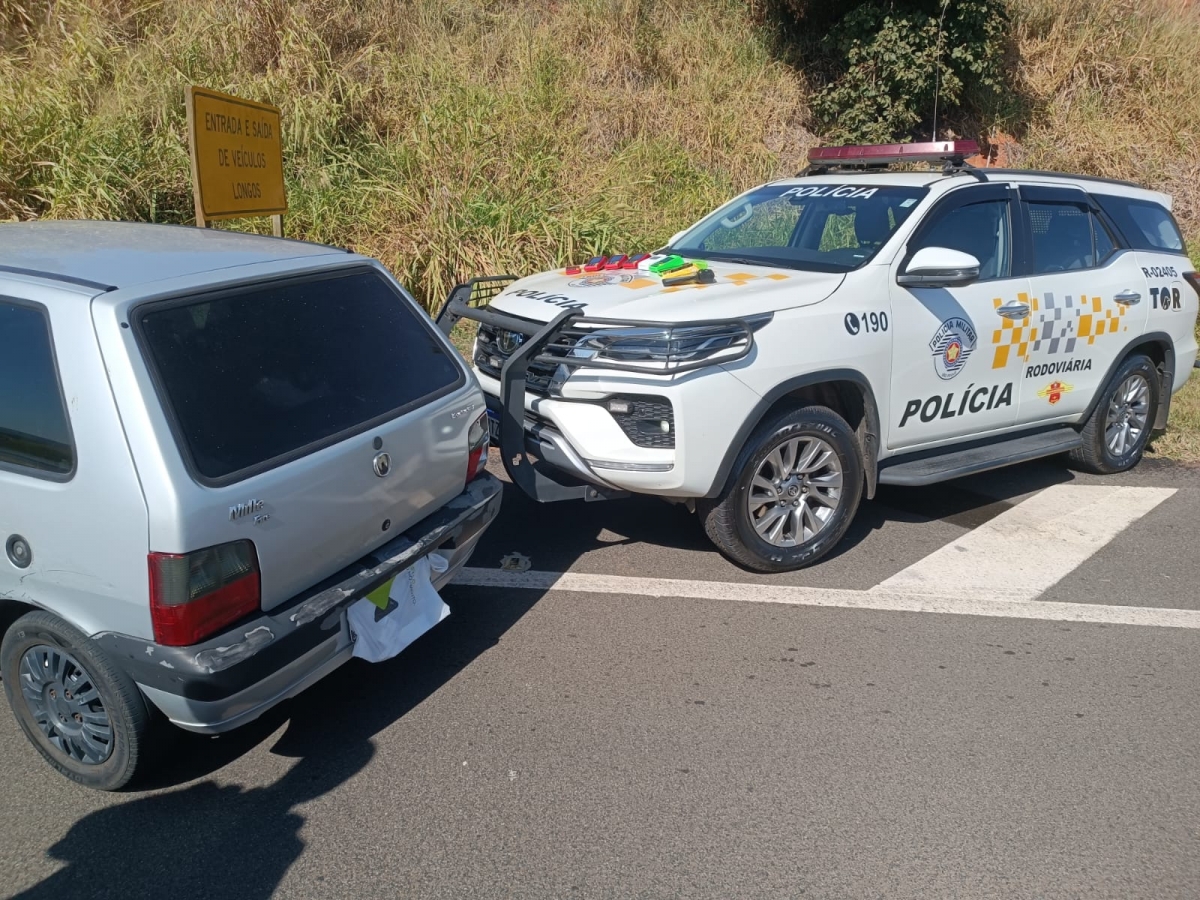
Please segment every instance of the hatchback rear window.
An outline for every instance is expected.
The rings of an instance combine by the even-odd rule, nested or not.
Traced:
[[[377,272],[358,271],[144,306],[136,316],[141,339],[184,451],[201,481],[228,482],[343,439],[451,391],[465,378],[422,315]]]

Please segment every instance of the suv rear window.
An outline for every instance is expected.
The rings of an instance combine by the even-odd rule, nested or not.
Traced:
[[[464,377],[421,314],[376,271],[360,271],[278,283],[197,298],[147,305],[136,314],[139,333],[184,451],[201,480],[227,482],[329,444],[395,417],[460,385]]]
[[[1093,194],[1094,199],[1113,220],[1134,249],[1148,251],[1162,251],[1181,254],[1186,252],[1183,238],[1173,217],[1167,209],[1154,202],[1112,195]]]

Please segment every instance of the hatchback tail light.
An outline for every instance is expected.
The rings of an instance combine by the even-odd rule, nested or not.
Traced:
[[[255,548],[251,541],[241,540],[185,554],[150,553],[148,557],[151,619],[156,642],[168,646],[189,646],[215,634],[222,628],[260,608],[261,600],[259,567]]]
[[[490,440],[488,417],[485,411],[472,424],[468,432],[469,455],[466,479],[468,483],[484,471],[487,463]]]

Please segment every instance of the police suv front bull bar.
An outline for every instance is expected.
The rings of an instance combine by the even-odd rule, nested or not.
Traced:
[[[525,406],[526,376],[530,362],[556,334],[558,328],[573,316],[579,316],[578,310],[568,310],[548,324],[531,322],[491,311],[487,306],[492,298],[515,280],[514,275],[480,277],[455,287],[436,318],[437,327],[448,336],[462,319],[466,318],[494,328],[523,334],[526,339],[504,364],[501,370],[500,447],[504,467],[513,483],[532,499],[542,503],[573,499],[598,500],[627,496],[627,493],[602,485],[588,483],[567,477],[568,484],[542,470],[529,453],[525,429]]]
[[[579,309],[567,309],[545,325],[489,310],[490,300],[514,280],[511,276],[490,276],[456,286],[437,316],[437,325],[447,336],[464,317],[497,329],[523,334],[525,339],[503,364],[500,373],[500,448],[505,468],[513,482],[538,503],[574,499],[597,500],[628,496],[627,492],[606,485],[579,460],[569,470],[595,479],[594,483],[571,478],[564,469],[553,468],[577,483],[565,483],[542,470],[528,452],[530,444],[538,445],[537,435],[527,439],[525,401],[528,368],[535,360],[555,367],[603,369],[639,374],[676,374],[744,358],[753,348],[753,332],[771,318],[769,314],[745,319],[696,320],[682,323],[619,320],[587,317]],[[631,336],[647,332],[711,329],[718,338],[720,329],[739,325],[745,342],[720,348],[733,351],[715,360],[706,357],[666,364],[660,371],[616,360],[574,355],[577,341],[598,329],[630,329]],[[543,355],[548,348],[559,350],[559,354]]]

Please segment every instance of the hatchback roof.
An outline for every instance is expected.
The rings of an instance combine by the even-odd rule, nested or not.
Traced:
[[[35,221],[0,225],[0,276],[7,270],[96,288],[100,290],[125,287],[181,276],[258,263],[345,253],[337,248],[312,243],[196,227],[101,221]]]

